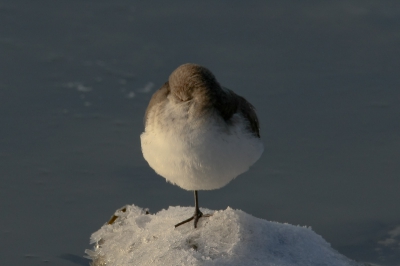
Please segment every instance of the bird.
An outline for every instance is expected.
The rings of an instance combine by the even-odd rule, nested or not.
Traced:
[[[260,130],[259,121],[254,107],[246,99],[232,91],[220,85],[213,73],[207,68],[197,64],[188,63],[179,66],[170,75],[167,81],[152,96],[145,113],[144,120],[144,132],[140,135],[142,152],[145,159],[158,175],[162,176],[169,182],[186,190],[194,191],[195,209],[193,216],[175,225],[175,228],[193,220],[196,229],[200,217],[208,217],[213,214],[203,214],[200,210],[198,200],[198,190],[212,190],[222,188],[239,175],[247,171],[262,155],[264,147],[260,137]]]

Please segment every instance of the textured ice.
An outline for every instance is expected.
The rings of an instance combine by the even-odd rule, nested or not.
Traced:
[[[86,250],[87,255],[93,260],[92,266],[109,265],[230,265],[269,265],[280,266],[347,265],[361,265],[336,252],[324,239],[309,228],[305,227],[266,221],[252,216],[242,211],[228,208],[222,211],[214,211],[202,209],[203,213],[214,213],[210,218],[201,218],[196,230],[191,222],[174,229],[175,224],[193,215],[193,207],[171,207],[167,210],[163,210],[155,214],[146,214],[146,210],[133,205],[125,207],[125,212],[117,211],[114,217],[115,221],[111,224],[107,224],[91,235],[91,243],[95,244],[93,250]]]

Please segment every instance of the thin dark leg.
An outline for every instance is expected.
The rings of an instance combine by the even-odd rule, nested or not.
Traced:
[[[198,194],[197,190],[194,191],[195,205],[195,211],[193,216],[188,219],[181,222],[175,225],[175,228],[179,226],[188,222],[189,222],[194,219],[194,228],[197,228],[197,224],[199,219],[202,217],[208,217],[212,215],[210,214],[205,214],[205,215],[200,211],[198,201]]]
[[[197,228],[197,224],[200,217],[201,218],[203,215],[204,214],[200,211],[198,201],[198,193],[195,189],[194,194],[195,200],[195,204],[194,221],[194,228]]]

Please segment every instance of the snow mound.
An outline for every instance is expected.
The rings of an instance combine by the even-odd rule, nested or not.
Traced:
[[[252,216],[242,211],[228,208],[222,211],[213,211],[206,209],[201,209],[204,214],[213,213],[211,217],[200,218],[197,229],[193,229],[193,221],[174,229],[175,224],[193,215],[194,207],[170,207],[155,214],[149,214],[147,210],[133,205],[129,205],[117,211],[111,220],[91,236],[91,244],[95,244],[94,250],[86,250],[86,254],[93,261],[91,266],[110,265],[232,265],[272,265],[277,266],[348,265],[361,265],[347,258],[336,251],[320,236],[307,227],[296,226],[263,220]]]

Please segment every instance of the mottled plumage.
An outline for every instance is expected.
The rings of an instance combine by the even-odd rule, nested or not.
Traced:
[[[250,131],[260,138],[259,123],[254,107],[247,100],[228,89],[220,86],[213,74],[207,69],[201,66],[193,64],[186,64],[181,66],[172,73],[168,81],[157,91],[153,95],[147,108],[145,115],[145,127],[147,122],[148,113],[153,110],[155,105],[161,105],[165,104],[170,93],[175,101],[182,102],[195,101],[196,110],[199,116],[213,109],[217,110],[225,122],[229,123],[230,119],[235,113],[239,112],[245,116],[249,124],[248,126]],[[163,107],[157,107],[161,110]]]

